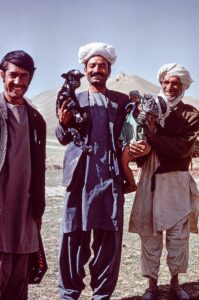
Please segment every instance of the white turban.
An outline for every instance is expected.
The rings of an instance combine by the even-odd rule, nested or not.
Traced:
[[[170,64],[166,64],[161,67],[158,72],[158,79],[161,84],[163,80],[166,75],[170,77],[175,76],[179,78],[183,86],[183,90],[184,90],[188,89],[190,85],[193,81],[191,78],[190,74],[182,65],[175,63],[168,63]]]
[[[84,63],[85,64],[92,56],[96,56],[98,55],[103,57],[111,64],[113,64],[115,61],[117,56],[116,55],[115,50],[113,46],[105,43],[97,42],[93,42],[95,43],[90,43],[83,46],[79,48],[78,57],[80,63]]]
[[[188,89],[190,85],[193,81],[191,78],[190,74],[182,65],[175,63],[169,63],[171,64],[166,64],[161,67],[158,72],[158,74],[157,76],[160,83],[161,85],[163,81],[165,76],[174,77],[172,76],[180,78],[179,79],[182,84],[182,92],[177,98],[173,99],[169,99],[169,98],[165,96],[163,89],[161,87],[160,94],[161,96],[166,98],[166,100],[169,104],[171,108],[174,108],[182,99],[184,95],[186,89]]]

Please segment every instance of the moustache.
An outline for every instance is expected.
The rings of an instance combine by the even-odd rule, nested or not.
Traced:
[[[15,87],[18,88],[25,88],[27,86],[20,84],[22,85],[12,84],[12,87],[15,88]]]
[[[93,76],[91,77],[98,76],[104,77],[104,74],[99,72],[95,72],[97,73],[94,73],[90,76]]]

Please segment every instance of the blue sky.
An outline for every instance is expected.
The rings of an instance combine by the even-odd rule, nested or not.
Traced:
[[[9,51],[20,49],[27,51],[34,58],[37,69],[27,95],[31,97],[47,90],[52,90],[64,84],[60,74],[72,68],[83,70],[83,66],[78,63],[77,53],[80,46],[89,42],[100,41],[109,43],[115,46],[118,58],[112,69],[113,77],[122,71],[130,75],[138,75],[153,83],[158,84],[156,74],[161,65],[172,62],[177,62],[184,65],[190,72],[194,82],[186,94],[199,98],[199,0],[193,0],[75,0],[0,0],[0,59]]]

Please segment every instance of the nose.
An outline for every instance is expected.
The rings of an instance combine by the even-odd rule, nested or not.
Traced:
[[[100,66],[98,65],[96,65],[94,69],[94,72],[99,72],[100,70]]]
[[[167,90],[171,90],[173,86],[171,83],[168,83],[167,86]]]
[[[21,80],[20,76],[16,76],[14,80],[15,85],[16,84],[19,84]]]

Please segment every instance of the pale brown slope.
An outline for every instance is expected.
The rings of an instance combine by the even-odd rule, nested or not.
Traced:
[[[114,90],[122,92],[129,94],[131,90],[138,90],[142,96],[144,93],[158,93],[160,88],[156,85],[151,83],[143,78],[136,76],[131,76],[124,74],[126,73],[122,73],[114,78],[110,78],[108,82],[108,88]],[[47,123],[47,130],[48,136],[54,136],[55,126],[56,128],[57,120],[55,114],[55,109],[56,99],[59,88],[58,89],[44,92],[40,94],[32,99],[33,104],[36,106],[44,117]],[[193,105],[199,109],[199,99],[191,97],[185,97],[183,102],[189,103]],[[78,91],[83,91],[87,89],[88,85],[86,78],[82,78],[81,86]]]

